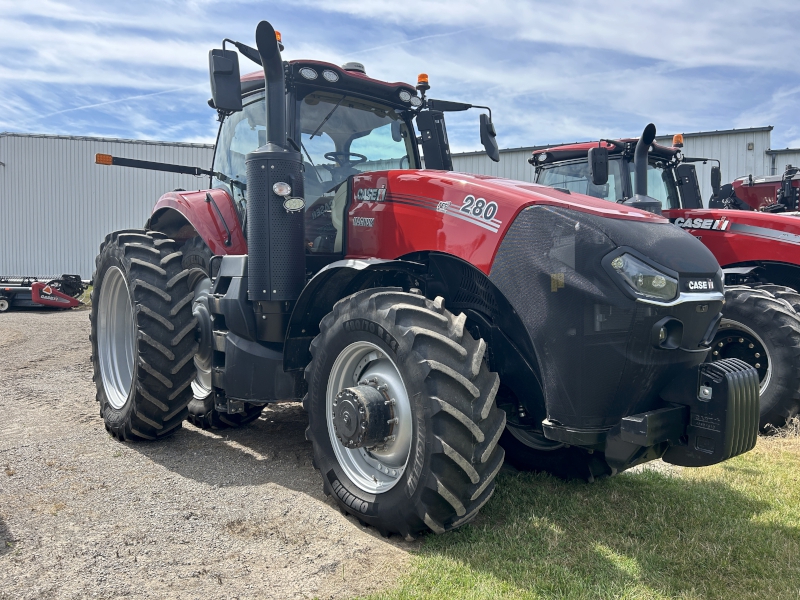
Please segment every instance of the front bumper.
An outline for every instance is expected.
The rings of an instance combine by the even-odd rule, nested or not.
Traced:
[[[618,472],[647,461],[661,457],[666,462],[682,466],[700,467],[719,463],[752,449],[756,443],[759,419],[759,381],[757,371],[746,363],[737,359],[726,359],[709,363],[705,363],[675,380],[662,392],[663,406],[649,411],[624,417],[617,426],[606,430],[584,430],[565,427],[548,420],[544,421],[544,434],[550,439],[573,445],[602,449],[606,460],[613,471]]]

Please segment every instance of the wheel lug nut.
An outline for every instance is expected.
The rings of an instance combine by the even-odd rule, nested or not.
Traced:
[[[750,343],[748,347],[751,349],[755,348],[754,347],[754,344]]]
[[[721,347],[725,344],[723,342],[719,342],[718,345],[720,347]]]
[[[756,352],[754,356],[756,357],[754,358],[760,358],[761,354],[760,356],[760,353]]]
[[[739,338],[739,343],[743,343],[744,342],[744,338]]]
[[[713,350],[713,355],[715,356],[719,355],[719,352],[715,350],[714,352]]]
[[[754,365],[756,369],[760,368],[761,364],[760,366],[760,363],[757,363]]]

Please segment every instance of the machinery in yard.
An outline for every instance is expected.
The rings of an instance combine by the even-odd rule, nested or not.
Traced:
[[[65,275],[55,278],[42,278],[27,276],[0,276],[0,314],[12,308],[72,308],[82,305],[78,299],[87,288],[88,282],[82,281],[79,275]]]
[[[713,196],[709,203],[709,208],[723,208],[759,211],[769,213],[797,213],[799,208],[800,192],[800,168],[787,164],[783,175],[755,177],[751,175],[737,178],[730,184],[723,185],[718,193]]]
[[[759,179],[751,186],[742,178],[727,186],[720,186],[719,167],[712,168],[712,185],[715,199],[732,198],[730,190],[735,190],[736,202],[719,203],[717,208],[704,208],[693,163],[712,159],[683,157],[678,146],[668,147],[651,144],[642,179],[658,202],[657,210],[679,227],[690,232],[712,252],[725,272],[726,299],[721,326],[713,340],[712,360],[734,357],[752,365],[760,373],[761,427],[782,425],[800,409],[800,298],[796,290],[800,289],[800,213],[796,213],[799,178],[792,167],[781,177]],[[533,151],[530,163],[535,166],[537,183],[565,188],[614,202],[625,203],[634,196],[634,188],[639,179],[634,177],[636,138],[566,145]],[[729,210],[747,201],[753,210]]]
[[[176,430],[186,418],[205,428],[242,424],[257,418],[266,403],[301,399],[310,419],[306,434],[325,489],[343,510],[386,535],[447,531],[471,521],[490,497],[504,459],[523,467],[588,478],[610,475],[655,458],[686,466],[712,465],[753,448],[758,428],[758,374],[740,359],[704,362],[720,319],[722,272],[708,249],[658,215],[557,189],[488,177],[453,173],[443,113],[472,106],[426,98],[427,76],[414,86],[371,79],[360,64],[335,65],[314,60],[283,61],[274,28],[263,20],[256,30],[257,49],[226,40],[264,70],[240,78],[237,52],[224,48],[210,51],[212,102],[221,120],[213,166],[208,170],[98,155],[98,163],[208,173],[210,189],[162,195],[144,229],[111,232],[101,244],[94,280],[91,339],[97,398],[107,431],[120,440],[159,439]],[[490,114],[480,114],[482,143],[496,160],[497,148]]]

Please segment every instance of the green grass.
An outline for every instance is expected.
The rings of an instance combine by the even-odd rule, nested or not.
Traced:
[[[375,598],[747,598],[800,598],[800,438],[760,438],[756,450],[715,467],[684,470],[673,476],[652,471],[618,476],[591,484],[564,482],[542,475],[501,473],[493,498],[472,524],[443,536],[427,536],[412,561],[410,572],[396,586]]]

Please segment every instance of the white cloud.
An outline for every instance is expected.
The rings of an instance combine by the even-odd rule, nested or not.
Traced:
[[[759,6],[748,2],[630,2],[601,5],[587,0],[565,0],[555,3],[514,0],[433,1],[343,0],[331,3],[318,0],[231,2],[170,0],[138,3],[42,0],[31,2],[0,0],[0,50],[4,57],[0,72],[0,128],[41,131],[41,127],[77,134],[107,130],[115,135],[207,140],[213,137],[213,119],[207,107],[207,52],[225,36],[251,43],[257,20],[267,13],[284,35],[286,58],[317,58],[340,64],[353,59],[364,62],[371,77],[412,82],[418,72],[428,72],[433,86],[431,96],[492,105],[501,146],[514,146],[635,134],[649,121],[655,121],[661,131],[684,131],[774,123],[778,140],[783,122],[787,142],[800,138],[795,122],[800,97],[773,82],[796,81],[800,55],[794,24],[800,21],[800,3],[782,0]],[[477,114],[471,112],[447,117],[454,150],[478,149]],[[242,71],[256,69],[244,59]]]

